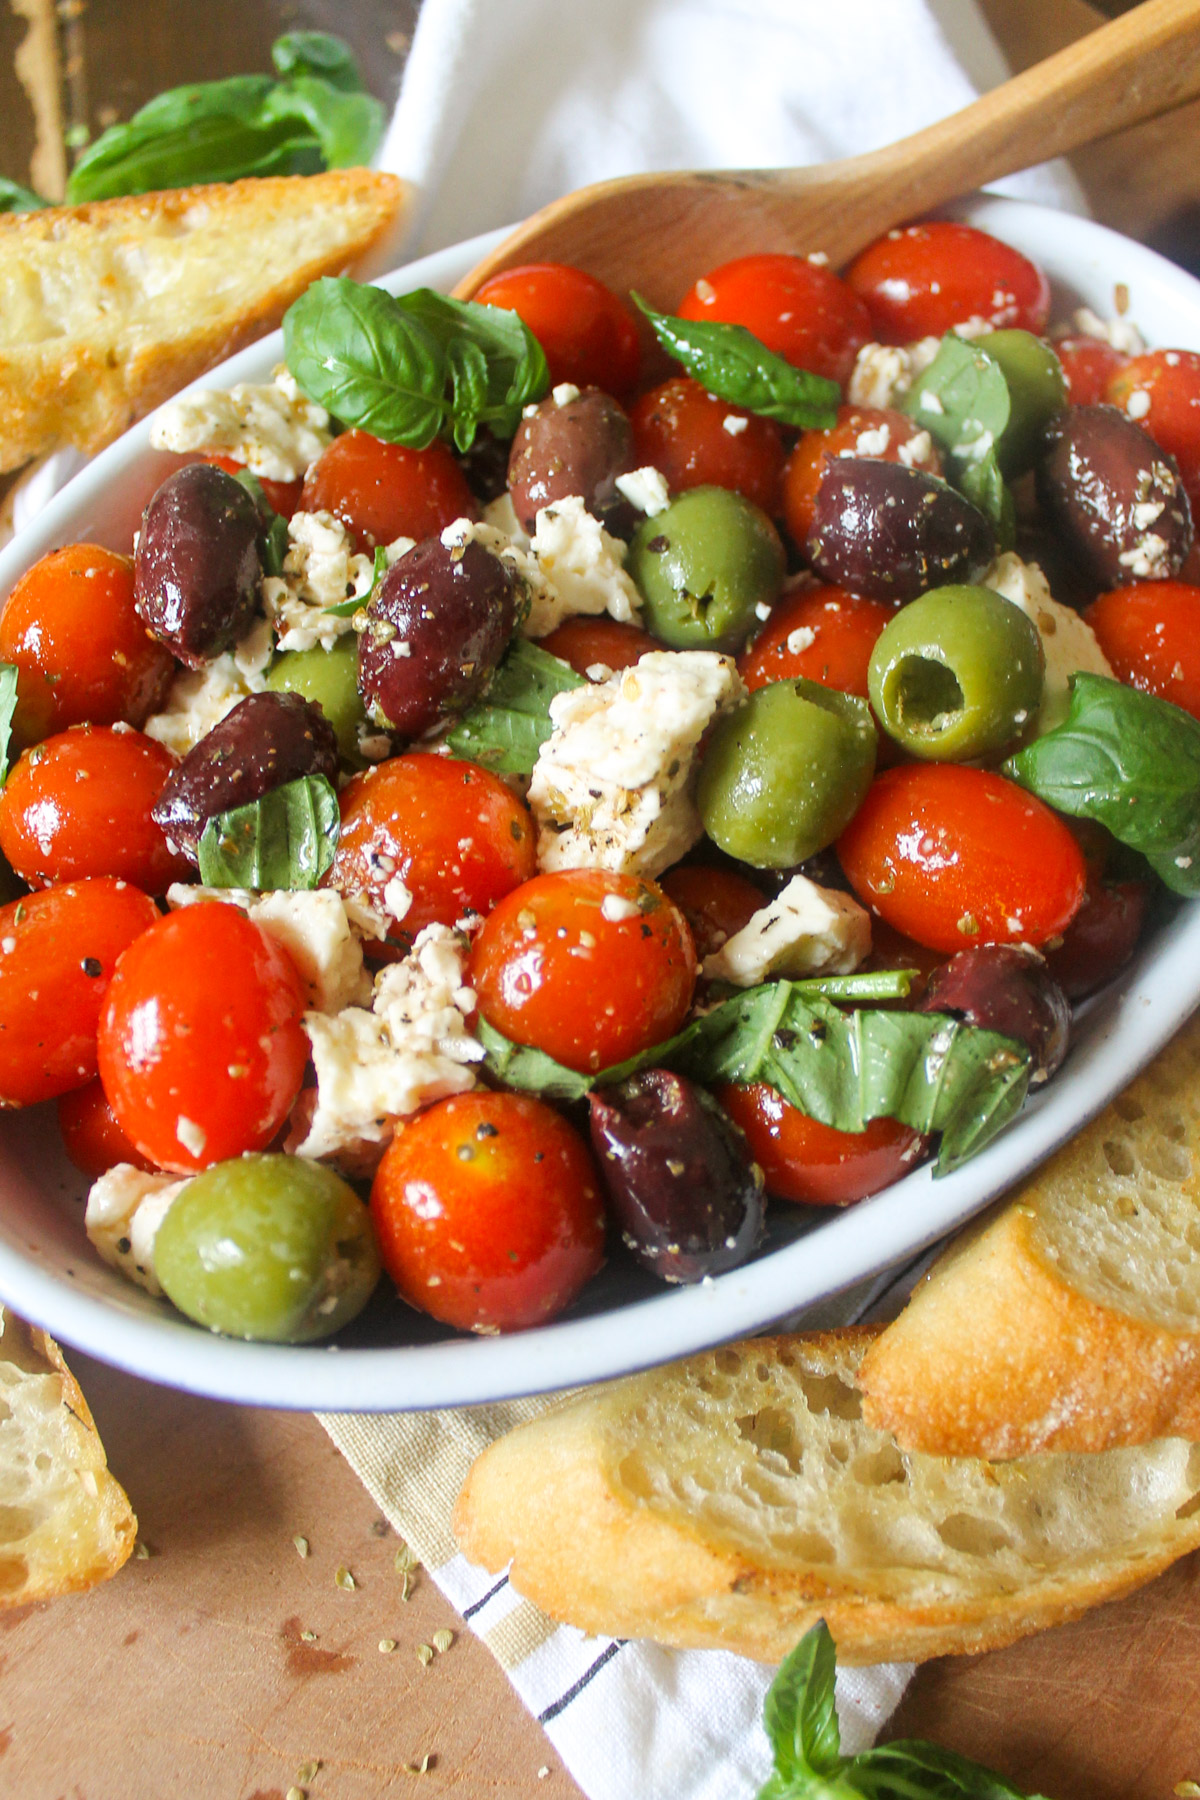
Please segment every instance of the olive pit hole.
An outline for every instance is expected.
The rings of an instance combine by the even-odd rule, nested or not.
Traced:
[[[962,689],[952,670],[936,659],[916,654],[901,657],[889,676],[887,697],[898,726],[915,735],[935,736],[943,732],[964,709],[965,701]]]

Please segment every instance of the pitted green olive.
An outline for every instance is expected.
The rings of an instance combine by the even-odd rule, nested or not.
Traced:
[[[1026,613],[994,591],[978,586],[946,586],[926,593],[900,610],[879,635],[870,662],[867,682],[872,705],[884,730],[910,754],[926,760],[964,761],[997,756],[1018,738],[1040,705],[1045,663],[1039,634]]]
[[[866,795],[874,771],[877,737],[868,706],[862,700],[804,679],[773,683],[754,692],[745,705],[719,723],[712,736],[700,772],[697,799],[706,832],[727,853],[756,867],[789,868],[836,840]]]
[[[643,623],[663,643],[674,649],[737,652],[756,623],[756,607],[774,603],[786,572],[783,546],[773,523],[761,509],[732,490],[707,485],[684,492],[666,510],[641,522],[631,541],[625,567],[644,599]]]
[[[319,646],[306,650],[284,652],[276,656],[266,675],[267,688],[276,691],[294,691],[320,706],[335,733],[341,759],[355,767],[361,767],[363,760],[358,747],[358,728],[368,720],[357,686],[357,637],[352,631],[339,637],[328,652]]]

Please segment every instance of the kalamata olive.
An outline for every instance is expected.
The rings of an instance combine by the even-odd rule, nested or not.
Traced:
[[[323,775],[334,781],[338,770],[336,734],[319,707],[294,692],[265,692],[247,696],[199,741],[170,776],[151,812],[154,819],[188,859],[196,863],[200,838],[209,819],[225,811],[253,803],[274,788],[307,775]]]
[[[1048,447],[1037,473],[1037,495],[1050,520],[1103,589],[1141,580],[1170,578],[1179,572],[1192,545],[1193,527],[1188,501],[1175,460],[1120,410],[1107,404],[1066,408],[1047,430]]]
[[[868,597],[906,601],[938,585],[973,582],[995,556],[993,527],[981,511],[944,481],[922,470],[869,458],[841,457],[829,460],[819,486],[805,548],[810,564],[825,581]]]
[[[470,448],[458,454],[457,460],[472,492],[482,505],[489,503],[507,491],[510,448],[509,440],[495,436],[487,425],[480,425]]]
[[[516,620],[517,582],[512,572],[499,558],[473,539],[449,549],[438,537],[424,539],[391,567],[368,604],[366,626],[359,639],[357,686],[374,722],[411,738],[420,735],[448,715],[463,710],[480,694],[509,642]]]
[[[228,649],[246,630],[257,609],[262,572],[258,544],[261,525],[257,505],[243,486],[226,472],[206,463],[195,463],[178,470],[157,489],[145,510],[135,560],[135,608],[153,634],[167,644],[181,661],[195,668]]]
[[[527,532],[533,532],[538,510],[570,496],[581,495],[589,512],[603,521],[608,529],[624,534],[631,530],[637,515],[615,486],[616,478],[634,467],[632,430],[627,415],[616,401],[597,388],[586,388],[560,404],[552,393],[520,424],[513,441],[508,468],[509,492],[517,518]]]
[[[1035,1083],[1046,1080],[1061,1065],[1069,1044],[1071,1015],[1068,1000],[1039,955],[1016,946],[992,945],[964,950],[933,971],[917,1011],[951,1013],[967,1023],[1025,1043],[1033,1055]]]
[[[644,1268],[672,1282],[694,1282],[744,1263],[762,1237],[764,1205],[762,1173],[752,1161],[741,1133],[708,1093],[677,1074],[654,1068],[590,1097],[592,1146],[624,1242]]]

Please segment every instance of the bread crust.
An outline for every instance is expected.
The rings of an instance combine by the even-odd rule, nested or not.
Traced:
[[[313,176],[259,178],[0,217],[0,473],[68,444],[92,454],[188,382],[278,325],[288,305],[318,276],[343,271],[361,258],[400,214],[409,190],[398,177],[352,168]]]

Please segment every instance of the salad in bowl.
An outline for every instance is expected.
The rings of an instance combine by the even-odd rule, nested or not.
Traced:
[[[497,275],[471,304],[445,296],[477,244],[374,287],[323,279],[292,307],[283,332],[176,399],[97,461],[4,558],[0,685],[12,742],[0,824],[12,895],[0,911],[0,1098],[6,1103],[0,1293],[89,1350],[184,1385],[282,1404],[383,1406],[479,1399],[614,1373],[760,1326],[921,1246],[990,1198],[1099,1106],[1190,1010],[1199,992],[1189,900],[1200,882],[1200,576],[1192,522],[1200,481],[1200,299],[1188,277],[1089,223],[992,201],[886,235],[837,276],[819,256],[753,256],[711,271],[666,315],[558,265]]]

